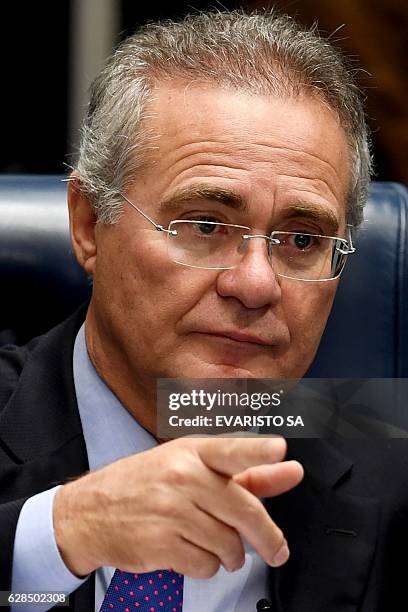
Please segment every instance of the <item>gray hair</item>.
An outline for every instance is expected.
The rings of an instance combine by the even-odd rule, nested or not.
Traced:
[[[319,36],[315,27],[307,29],[288,16],[271,11],[250,13],[241,11],[213,12],[187,16],[181,21],[168,21],[147,24],[121,44],[92,84],[89,106],[84,120],[77,169],[80,176],[80,188],[92,199],[99,222],[114,223],[120,218],[123,202],[117,192],[125,193],[137,180],[137,171],[143,167],[154,149],[154,133],[149,129],[148,106],[156,83],[176,78],[245,91],[257,95],[297,96],[305,92],[317,96],[336,113],[348,139],[352,171],[347,208],[347,222],[356,227],[361,223],[371,174],[370,147],[361,94],[355,82],[354,73],[341,53],[327,40]]]

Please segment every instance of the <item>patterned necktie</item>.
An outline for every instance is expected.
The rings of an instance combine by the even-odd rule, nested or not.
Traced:
[[[135,574],[122,571],[117,569],[113,576],[100,609],[100,612],[137,612],[181,612],[183,599],[183,575],[170,570],[160,570],[147,573]]]

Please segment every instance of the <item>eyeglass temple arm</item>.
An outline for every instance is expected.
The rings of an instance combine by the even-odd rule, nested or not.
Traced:
[[[129,200],[125,195],[120,192],[117,192],[117,195],[119,195],[148,221],[155,227],[157,231],[162,231],[168,233],[172,235],[177,235],[177,232],[174,230],[169,230],[160,225],[156,223],[145,213]],[[61,179],[61,182],[73,182],[77,180],[77,177],[71,176],[67,178]]]
[[[158,224],[154,221],[145,213],[140,209],[133,203],[123,194],[119,192],[118,191],[118,195],[119,195],[148,221],[155,227],[157,231],[160,231],[165,232],[172,235],[177,235],[177,232],[174,230],[169,230],[163,227],[162,225]]]
[[[337,246],[336,249],[339,252],[345,255],[351,254],[355,252],[356,250],[353,244],[352,238],[351,229],[353,226],[351,224],[347,224],[348,233],[348,237],[347,240],[341,239],[341,244],[345,246],[341,247]]]
[[[348,233],[349,251],[347,252],[352,253],[353,253],[357,250],[356,249],[354,246],[352,238],[352,231],[353,225],[351,224],[347,224]]]

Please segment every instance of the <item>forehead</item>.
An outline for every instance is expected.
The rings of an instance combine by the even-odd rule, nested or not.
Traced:
[[[344,213],[350,180],[350,166],[347,139],[335,113],[318,99],[310,96],[285,99],[267,96],[253,96],[248,93],[172,82],[158,84],[148,109],[149,125],[154,134],[154,158],[144,173],[144,183],[157,201],[170,201],[174,192],[185,190],[197,184],[231,190],[251,207],[266,195],[276,208],[284,205],[285,199],[297,200],[301,203],[322,204],[336,210],[338,216]]]

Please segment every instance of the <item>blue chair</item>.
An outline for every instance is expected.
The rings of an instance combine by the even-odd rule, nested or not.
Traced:
[[[90,284],[86,275],[77,263],[71,249],[68,227],[68,213],[66,201],[66,183],[61,182],[62,176],[28,175],[0,175],[0,281],[2,298],[0,302],[0,345],[9,342],[21,344],[46,331],[69,315],[74,309],[90,295]]]
[[[371,185],[369,199],[366,207],[364,224],[359,231],[355,243],[358,252],[348,258],[347,264],[342,276],[332,312],[316,357],[307,375],[315,377],[408,378],[408,189],[400,184],[375,182]]]
[[[408,191],[404,186],[393,183],[372,183],[364,223],[355,241],[357,253],[350,257],[342,277],[335,304],[317,355],[307,376],[326,377],[408,377]],[[59,176],[2,175],[0,179],[0,278],[2,298],[0,302],[0,345],[11,341],[22,343],[46,330],[63,319],[90,295],[89,279],[75,261],[69,241],[66,201],[66,185]]]

